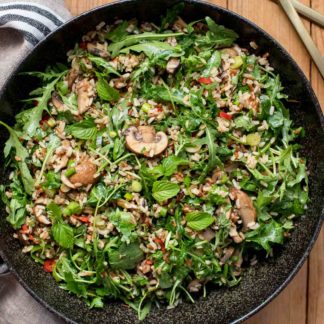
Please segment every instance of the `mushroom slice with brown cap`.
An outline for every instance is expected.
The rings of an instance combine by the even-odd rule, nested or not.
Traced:
[[[102,57],[102,58],[106,58],[110,55],[109,54],[105,45],[97,42],[94,43],[87,43],[87,49],[91,54]]]
[[[126,147],[131,151],[137,154],[143,155],[147,157],[153,157],[158,155],[162,153],[167,147],[168,143],[168,139],[167,135],[163,132],[156,132],[153,126],[137,126],[139,127],[132,126],[126,132]]]
[[[239,215],[242,220],[243,225],[243,229],[244,231],[248,229],[250,223],[251,224],[255,223],[256,219],[256,210],[250,197],[244,192],[238,189],[234,188],[231,189],[231,194],[236,203],[236,207]]]
[[[97,170],[96,166],[90,161],[90,160],[86,159],[79,164],[75,167],[76,172],[69,179],[70,182],[74,185],[79,184],[83,185],[87,185],[94,184],[97,180],[96,174]]]
[[[78,109],[79,114],[82,114],[88,110],[92,104],[94,92],[93,87],[89,80],[88,79],[84,79],[82,80],[76,84]]]
[[[52,94],[52,102],[54,106],[57,110],[58,111],[65,111],[66,109],[66,107],[63,102],[59,94],[58,93],[54,91]]]
[[[180,64],[180,59],[178,58],[170,58],[166,66],[166,71],[171,74],[175,73],[175,72],[178,68]]]

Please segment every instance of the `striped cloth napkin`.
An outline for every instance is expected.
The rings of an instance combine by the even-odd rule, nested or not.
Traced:
[[[0,0],[0,90],[7,78],[21,59],[41,40],[47,35],[71,17],[71,15],[64,5],[64,0],[30,0],[18,1]]]

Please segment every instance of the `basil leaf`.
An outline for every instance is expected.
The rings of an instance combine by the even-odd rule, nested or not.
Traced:
[[[69,249],[73,247],[74,243],[74,237],[73,228],[68,225],[64,223],[55,223],[52,227],[52,232],[54,240],[58,243],[59,246]]]
[[[201,212],[196,211],[188,213],[186,215],[187,226],[194,230],[199,231],[200,231],[208,227],[212,224],[214,223],[215,219],[212,215],[206,212]]]
[[[189,163],[189,161],[185,159],[181,158],[177,156],[169,156],[162,161],[163,173],[166,176],[171,176],[177,170],[178,166],[183,165],[188,165]]]
[[[112,269],[120,269],[125,270],[134,269],[139,262],[144,258],[144,254],[137,243],[132,243],[128,245],[124,243],[122,243],[120,247],[116,250],[111,249],[109,252],[109,262]]]
[[[124,241],[129,242],[129,238],[133,230],[135,229],[136,225],[136,221],[134,217],[131,213],[121,211],[117,209],[117,210],[109,215],[109,219],[111,222],[123,236],[121,241]]]
[[[180,188],[178,184],[162,180],[164,181],[156,181],[153,183],[153,187],[152,192],[153,192],[153,196],[157,201],[161,202],[171,198],[177,195],[180,190]]]
[[[70,125],[67,127],[67,131],[75,138],[87,140],[95,137],[97,133],[97,128],[95,123],[93,119],[87,119],[80,122]]]
[[[120,96],[119,92],[108,84],[108,83],[103,77],[99,77],[98,82],[97,80],[96,88],[99,98],[105,101],[113,102],[118,100]]]

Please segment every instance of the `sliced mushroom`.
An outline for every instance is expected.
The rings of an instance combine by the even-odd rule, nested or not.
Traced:
[[[180,31],[180,32],[184,30],[187,26],[186,22],[180,17],[178,17],[176,21],[174,23],[173,28],[178,31]]]
[[[227,54],[231,57],[234,57],[238,55],[238,52],[232,47],[230,48],[226,48],[222,50],[222,53]]]
[[[57,92],[53,92],[52,97],[52,102],[54,106],[57,110],[58,111],[65,111],[66,109],[66,107],[63,102],[61,98]]]
[[[215,238],[215,231],[212,230],[208,228],[207,229],[200,233],[199,237],[203,239],[203,240],[210,241],[214,238]]]
[[[147,157],[152,157],[156,156],[160,154],[167,148],[168,142],[168,138],[165,133],[160,131],[156,133],[154,128],[151,126],[137,126],[139,127],[131,126],[126,132],[126,145],[128,149],[134,153],[143,155]]]
[[[82,114],[88,110],[92,104],[94,91],[92,85],[88,79],[84,79],[79,82],[78,82],[76,86],[77,93],[78,99],[77,97],[78,109],[79,114]]]
[[[236,206],[239,215],[242,220],[243,224],[243,230],[247,230],[250,223],[252,223],[256,222],[256,210],[250,197],[244,192],[238,189],[232,187],[231,191],[231,195],[235,201],[236,202]]]
[[[73,68],[69,71],[69,72],[67,76],[67,78],[68,88],[71,89],[74,82],[78,76],[79,75],[79,71]]]
[[[97,177],[95,176],[97,171],[97,168],[90,160],[86,159],[88,160],[84,160],[79,164],[75,167],[76,171],[76,173],[69,178],[69,181],[74,185],[79,184],[84,185],[88,185],[93,184],[97,181]]]
[[[175,72],[178,68],[180,64],[180,59],[178,58],[170,58],[166,66],[166,71],[171,74],[175,73]]]
[[[109,52],[108,54],[107,49],[104,44],[103,44],[96,42],[94,43],[87,43],[87,49],[91,54],[102,57],[102,58],[106,58],[109,56]]]
[[[188,285],[188,287],[187,287],[189,292],[197,292],[201,289],[202,285],[202,281],[197,279],[192,280]]]
[[[230,247],[225,248],[223,252],[224,252],[224,254],[221,259],[222,260],[220,260],[223,265],[233,254],[235,250],[233,247],[229,246]]]

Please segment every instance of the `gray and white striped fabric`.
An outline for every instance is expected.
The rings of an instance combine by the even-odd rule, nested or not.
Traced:
[[[0,87],[4,84],[5,80],[9,74],[14,68],[21,58],[41,40],[72,16],[64,6],[64,0],[42,0],[6,1],[0,0]]]

